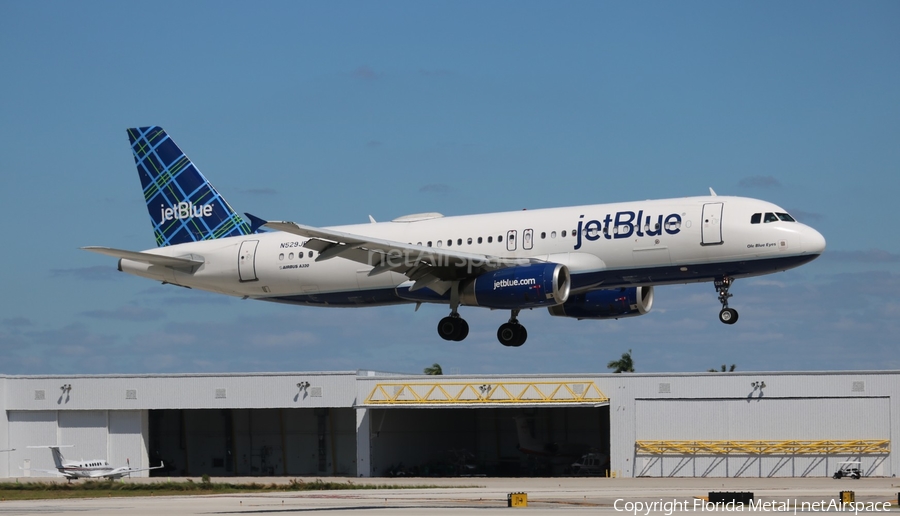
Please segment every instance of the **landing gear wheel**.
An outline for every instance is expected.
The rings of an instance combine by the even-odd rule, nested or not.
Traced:
[[[497,337],[501,344],[508,347],[520,347],[527,339],[527,332],[524,326],[516,322],[517,323],[505,323],[500,326],[497,333]]]
[[[738,312],[735,310],[728,307],[728,299],[734,295],[729,293],[729,289],[734,280],[731,278],[726,276],[714,281],[714,285],[718,295],[718,299],[722,306],[722,309],[719,314],[719,318],[721,322],[730,325],[735,323],[738,319]]]
[[[460,318],[457,320],[458,326],[457,332],[453,340],[456,341],[460,341],[464,340],[467,336],[469,332],[469,325],[464,319]]]
[[[437,327],[438,335],[445,340],[452,341],[462,341],[468,335],[469,327],[466,321],[457,315],[456,317],[450,316],[441,319]]]
[[[723,308],[719,314],[719,318],[721,322],[730,325],[735,323],[738,319],[738,313],[735,309],[727,308]]]

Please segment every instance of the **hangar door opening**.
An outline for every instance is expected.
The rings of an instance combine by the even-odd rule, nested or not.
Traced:
[[[166,468],[151,471],[151,476],[262,476],[315,475],[356,476],[356,418],[354,409],[321,408],[317,409],[216,409],[194,410],[149,410],[149,448],[150,462],[155,465],[163,460]]]
[[[386,408],[370,409],[371,475],[376,476],[558,476],[579,474],[603,476],[607,473],[609,452],[609,406],[598,407],[462,408]],[[588,454],[592,467],[572,467]]]

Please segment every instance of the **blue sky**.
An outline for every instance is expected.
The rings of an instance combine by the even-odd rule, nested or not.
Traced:
[[[900,247],[895,219],[900,182],[900,10],[898,2],[259,2],[30,2],[0,1],[0,197],[8,228],[0,278],[0,374],[42,374],[341,370],[372,369],[415,373],[437,361],[450,373],[606,372],[606,363],[632,348],[637,371],[701,371],[733,362],[741,370],[900,369]],[[501,347],[494,334],[508,314],[464,307],[472,331],[463,343],[445,343],[434,330],[446,307],[333,309],[281,306],[190,291],[116,273],[115,260],[78,250],[86,244],[145,250],[155,244],[124,129],[143,125],[162,125],[238,211],[314,225],[355,223],[431,210],[450,215],[706,194],[707,190],[774,201],[823,233],[829,243],[825,256],[800,269],[735,283],[732,304],[742,315],[735,326],[721,325],[712,284],[658,287],[653,311],[644,317],[611,321],[577,321],[550,317],[544,309],[522,314],[530,339],[518,350]]]

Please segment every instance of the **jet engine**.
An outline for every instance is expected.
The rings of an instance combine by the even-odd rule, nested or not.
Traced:
[[[548,309],[551,315],[581,319],[615,319],[643,315],[651,310],[653,302],[653,286],[643,286],[608,290],[596,290],[571,296],[564,304],[549,307]]]
[[[570,276],[566,265],[551,263],[539,263],[505,268],[485,273],[479,276],[472,281],[463,285],[460,294],[460,301],[462,305],[478,306],[499,309],[520,309],[561,304],[568,299],[570,287]]]

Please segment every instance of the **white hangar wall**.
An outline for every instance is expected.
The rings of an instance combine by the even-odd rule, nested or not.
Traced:
[[[0,449],[15,448],[12,452],[0,453],[0,477],[51,476],[36,469],[54,470],[50,451],[27,447],[56,444],[73,446],[62,451],[68,460],[103,459],[113,465],[140,468],[158,465],[160,457],[150,458],[151,440],[150,419],[165,420],[165,413],[188,414],[177,423],[189,422],[187,429],[195,431],[174,445],[180,468],[173,474],[201,474],[200,467],[215,473],[212,461],[225,459],[225,437],[221,427],[222,413],[228,413],[234,426],[227,438],[232,449],[245,451],[232,458],[232,474],[307,474],[312,473],[356,475],[356,431],[354,410],[356,372],[313,373],[166,375],[41,376],[0,376]],[[318,458],[310,458],[310,449],[325,435],[328,443],[312,450],[325,458],[320,465]],[[266,466],[264,450],[281,469]],[[181,426],[164,438],[180,435]],[[148,476],[150,472],[140,472],[133,476]]]
[[[892,476],[900,470],[897,455],[890,453],[891,446],[900,436],[900,411],[894,410],[900,397],[900,373],[883,372],[772,373],[736,373],[661,375],[629,375],[608,384],[611,401],[611,468],[623,476],[731,476],[831,476],[840,460],[861,460],[864,473],[874,476]],[[866,441],[870,452],[861,454],[851,441]],[[763,452],[747,453],[748,446]],[[838,444],[829,449],[829,441]]]

